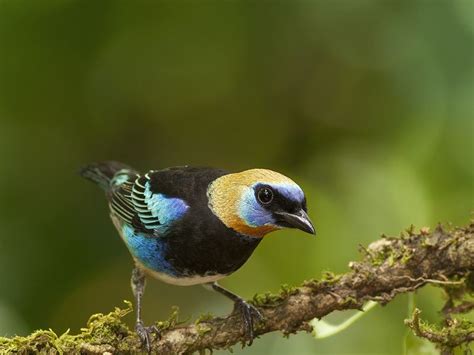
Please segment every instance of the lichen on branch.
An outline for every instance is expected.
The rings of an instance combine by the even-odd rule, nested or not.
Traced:
[[[266,319],[256,330],[257,337],[277,330],[289,335],[298,331],[311,331],[309,321],[315,318],[321,318],[336,310],[359,309],[370,299],[385,305],[399,294],[412,292],[427,284],[435,284],[448,288],[463,288],[464,292],[472,292],[472,282],[474,267],[474,223],[465,227],[446,230],[439,226],[431,233],[426,227],[417,232],[412,227],[399,237],[383,237],[363,249],[363,260],[348,263],[350,269],[346,274],[336,275],[328,273],[320,280],[308,280],[298,287],[283,286],[278,294],[266,293],[255,296],[252,302]],[[0,353],[11,352],[80,353],[95,354],[143,351],[138,337],[120,319],[132,310],[130,303],[126,309],[118,309],[106,315],[101,314],[92,316],[86,327],[77,335],[64,334],[59,336],[52,331],[38,331],[26,337],[0,338]],[[152,341],[152,351],[161,354],[189,353],[209,349],[224,349],[238,343],[245,343],[242,321],[238,314],[233,313],[225,318],[205,316],[193,323],[185,325],[177,322],[175,313],[168,321],[157,323],[162,331],[162,337]],[[442,333],[448,344],[458,344],[464,341],[471,341],[472,323],[462,322],[462,329],[467,330],[468,336],[452,338],[449,332]],[[415,317],[407,324],[421,336],[428,335],[427,330]],[[446,307],[462,307],[455,310],[462,310],[472,307],[462,302],[458,305],[451,304]]]

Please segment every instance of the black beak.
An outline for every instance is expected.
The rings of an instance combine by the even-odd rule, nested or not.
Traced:
[[[316,234],[315,229],[309,217],[305,211],[301,209],[301,210],[296,213],[280,212],[274,212],[278,217],[286,226],[299,229],[310,234]]]

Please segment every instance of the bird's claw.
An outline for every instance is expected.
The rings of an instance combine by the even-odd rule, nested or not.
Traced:
[[[255,325],[263,321],[264,319],[263,317],[256,307],[248,303],[243,300],[235,301],[234,310],[240,313],[242,317],[244,326],[244,331],[245,335],[248,340],[248,346],[252,345],[255,334]]]
[[[152,339],[151,334],[155,334],[158,339],[161,338],[161,333],[159,329],[156,325],[149,326],[147,327],[141,322],[137,322],[135,328],[136,332],[141,340],[142,344],[142,346],[144,345],[149,353],[151,352],[151,343]]]

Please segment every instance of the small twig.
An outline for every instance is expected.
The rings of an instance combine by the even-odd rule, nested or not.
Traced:
[[[442,311],[445,315],[454,314],[458,314],[467,313],[474,309],[474,302],[465,301],[460,304],[456,306],[450,305],[446,307],[444,307]]]
[[[464,280],[451,281],[447,280],[442,280],[428,279],[424,279],[425,282],[428,283],[446,285],[454,285],[452,286],[458,285],[462,285],[464,284]]]
[[[453,348],[472,341],[474,340],[474,325],[466,320],[462,322],[456,319],[450,320],[448,326],[438,329],[423,323],[420,319],[421,310],[415,308],[411,319],[405,320],[405,324],[410,327],[417,336],[427,339],[431,342],[436,343],[444,347]]]

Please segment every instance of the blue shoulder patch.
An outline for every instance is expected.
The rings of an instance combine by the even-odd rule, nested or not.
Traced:
[[[189,207],[184,200],[177,198],[172,197],[168,197],[163,194],[155,194],[150,191],[150,186],[149,182],[146,183],[144,193],[145,201],[152,216],[157,218],[161,225],[169,225],[174,221],[180,218],[185,214]]]
[[[123,225],[122,230],[122,235],[127,246],[132,255],[145,266],[154,271],[165,273],[172,276],[176,276],[175,270],[167,260],[165,260],[166,248],[167,250],[166,241],[162,238],[152,238],[144,236],[139,233],[136,233],[132,227],[127,225]]]
[[[136,180],[131,193],[131,198],[134,209],[137,213],[142,223],[149,229],[156,229],[160,233],[164,233],[169,226],[175,221],[183,217],[189,208],[187,204],[184,200],[174,197],[170,197],[163,194],[151,192],[151,190],[149,181],[144,182],[139,180],[145,180],[149,179],[147,173],[146,175]]]

